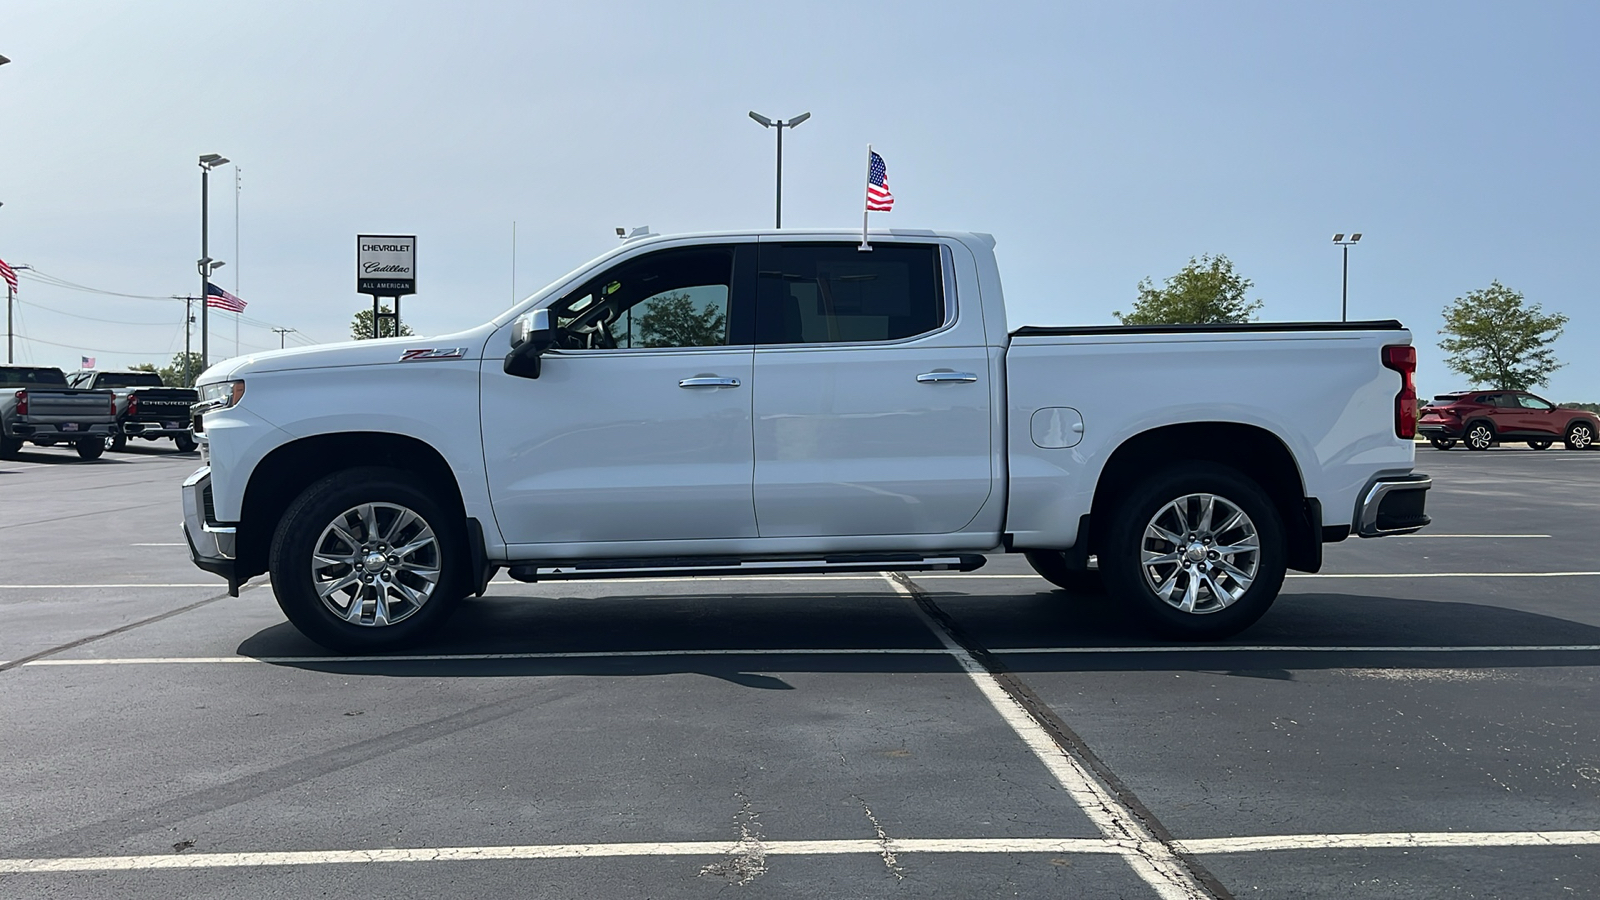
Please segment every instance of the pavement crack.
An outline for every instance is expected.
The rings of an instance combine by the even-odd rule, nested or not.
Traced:
[[[767,872],[766,849],[760,831],[760,824],[747,796],[737,791],[734,796],[740,801],[740,808],[734,817],[739,837],[730,851],[728,859],[703,866],[696,877],[712,877],[721,879],[733,885],[747,885]]]
[[[852,795],[862,806],[864,812],[874,829],[881,856],[886,867],[897,880],[903,880],[905,876],[903,871],[899,865],[891,841],[882,825],[864,799],[858,795]]]

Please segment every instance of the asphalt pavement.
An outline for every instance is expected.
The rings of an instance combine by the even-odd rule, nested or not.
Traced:
[[[1274,610],[1247,632],[1223,644],[1181,645],[1149,639],[1109,599],[1069,596],[1033,575],[1020,556],[996,556],[978,573],[517,583],[498,578],[486,597],[465,603],[432,645],[372,659],[331,655],[290,628],[260,578],[235,598],[189,563],[179,525],[178,484],[199,462],[161,442],[84,463],[68,450],[29,448],[0,466],[0,744],[0,897],[516,896],[521,897],[1600,897],[1600,452],[1418,450],[1418,470],[1433,474],[1432,526],[1418,536],[1329,544],[1323,573],[1291,576]]]

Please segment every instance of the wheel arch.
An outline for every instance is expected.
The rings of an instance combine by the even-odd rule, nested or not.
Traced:
[[[1151,471],[1179,462],[1198,461],[1224,465],[1257,482],[1271,499],[1285,526],[1289,568],[1315,573],[1321,566],[1323,537],[1320,501],[1306,496],[1304,477],[1293,454],[1280,437],[1259,426],[1227,422],[1202,422],[1168,425],[1141,432],[1122,443],[1108,459],[1098,479],[1090,513],[1090,552],[1099,553],[1099,541],[1109,526],[1115,504]]]
[[[266,572],[273,534],[287,507],[309,486],[324,477],[345,469],[374,466],[390,467],[415,474],[434,497],[449,513],[466,518],[463,493],[452,469],[438,449],[419,439],[404,435],[374,432],[345,432],[310,436],[276,447],[253,468],[244,493],[238,530],[237,561],[239,580]]]

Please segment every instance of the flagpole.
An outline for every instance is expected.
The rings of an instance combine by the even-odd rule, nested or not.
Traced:
[[[867,148],[868,154],[866,159],[867,163],[867,179],[863,197],[863,217],[862,242],[858,250],[863,251],[871,251],[871,247],[868,241],[868,224],[869,210],[867,204],[869,196],[867,189],[870,188],[872,148],[870,142]]]

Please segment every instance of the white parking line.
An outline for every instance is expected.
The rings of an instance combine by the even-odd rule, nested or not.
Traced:
[[[1060,747],[1041,723],[1000,685],[999,681],[918,604],[912,591],[898,580],[884,576],[893,588],[909,600],[914,610],[966,672],[978,690],[1046,768],[1105,838],[1131,851],[1123,856],[1133,870],[1162,898],[1201,898],[1209,896],[1169,847],[1148,831],[1138,817],[1073,756]]]
[[[1285,850],[1365,849],[1447,847],[1575,846],[1600,844],[1600,831],[1581,831],[1384,833],[1287,835],[1187,840],[1175,842],[1185,851],[1197,854],[1243,853]]]
[[[0,859],[0,874],[55,874],[89,872],[393,863],[461,862],[548,859],[695,856],[722,857],[748,849],[744,841],[686,841],[595,844],[514,845],[271,852],[191,853],[127,856]],[[1463,832],[1296,835],[1202,839],[1175,842],[1183,851],[1196,854],[1221,854],[1297,850],[1459,847],[1581,846],[1600,844],[1600,831],[1537,831],[1533,832]],[[1001,854],[1036,853],[1135,856],[1139,852],[1121,841],[1098,838],[991,838],[883,839],[760,841],[760,849],[769,856],[881,855],[886,849],[894,853]]]
[[[722,656],[898,655],[949,655],[944,648],[763,648],[759,649],[674,649],[627,651],[593,651],[454,654],[294,657],[162,657],[83,659],[45,658],[24,663],[22,667],[49,666],[157,665],[174,664],[298,664],[514,660],[534,660]]]
[[[182,542],[166,542],[164,543],[134,543],[129,546],[137,547],[182,547],[187,546]]]
[[[875,656],[953,656],[946,648],[884,648],[758,648],[623,650],[350,656],[194,657],[68,658],[44,658],[24,663],[22,667],[82,667],[89,666],[260,664],[276,665],[393,663],[398,662],[437,662],[696,657]],[[1162,653],[1219,654],[1251,652],[1346,653],[1600,652],[1600,644],[1586,645],[1319,646],[1303,645],[1181,645],[988,648],[992,653],[1010,655],[1051,654],[1117,654]]]
[[[221,588],[226,586],[222,581],[201,583],[108,583],[86,584],[0,584],[0,589],[66,590],[90,589],[173,588]]]
[[[1551,535],[1393,535],[1401,540],[1409,541],[1424,540],[1424,538],[1546,538]]]

